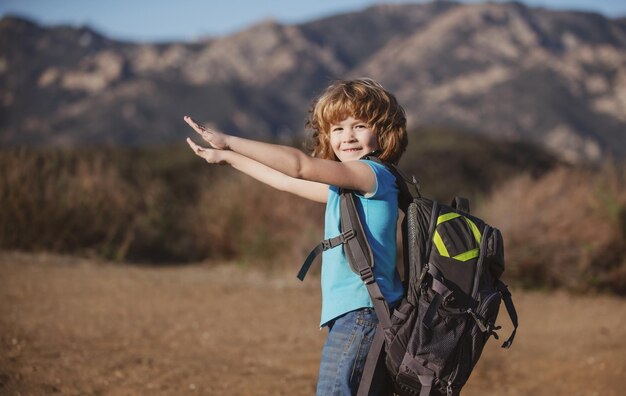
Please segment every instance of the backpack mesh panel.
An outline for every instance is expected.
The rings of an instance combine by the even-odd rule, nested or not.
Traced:
[[[448,360],[454,358],[455,348],[465,328],[468,319],[466,314],[447,312],[444,307],[440,307],[435,314],[429,327],[422,323],[430,302],[423,298],[420,302],[418,310],[418,323],[420,323],[418,331],[415,331],[409,345],[409,350],[414,356],[423,358],[439,367],[439,371],[436,373],[439,377],[442,371],[447,365]]]

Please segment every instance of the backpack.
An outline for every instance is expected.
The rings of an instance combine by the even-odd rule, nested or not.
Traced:
[[[341,235],[323,241],[309,254],[297,277],[302,281],[314,259],[323,251],[342,245],[352,270],[361,277],[370,295],[379,323],[367,358],[358,392],[359,396],[368,394],[375,370],[386,366],[396,393],[400,395],[457,395],[468,379],[490,335],[498,339],[496,320],[502,300],[514,326],[513,332],[501,347],[510,348],[518,327],[517,314],[507,287],[500,279],[504,269],[504,253],[502,236],[499,230],[470,214],[469,201],[457,196],[449,206],[420,196],[417,179],[405,177],[395,166],[381,162],[377,157],[367,156],[363,158],[383,164],[395,175],[399,193],[399,208],[406,214],[402,223],[405,295],[394,310],[390,309],[374,278],[374,259],[355,206],[354,192],[341,190],[340,205]]]

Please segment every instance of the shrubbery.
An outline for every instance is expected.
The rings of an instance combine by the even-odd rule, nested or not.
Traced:
[[[307,253],[322,237],[324,206],[267,187],[226,167],[209,166],[183,146],[134,149],[32,150],[7,150],[0,152],[0,249],[55,252],[97,256],[120,261],[163,263],[221,260],[297,269]],[[548,154],[532,146],[497,142],[482,138],[471,139],[443,131],[418,131],[411,139],[411,144],[400,168],[419,177],[426,195],[446,202],[455,194],[467,196],[472,200],[475,211],[504,232],[506,246],[508,279],[530,287],[555,286],[579,290],[608,290],[626,295],[626,186],[623,166],[607,165],[599,169],[579,169],[561,164]]]
[[[578,291],[604,290],[626,295],[626,169],[623,165],[605,164],[600,168],[593,170],[568,167],[558,167],[538,179],[524,174],[500,186],[489,198],[481,210],[483,216],[500,228],[505,237],[505,249],[507,261],[507,275],[510,279],[529,287],[564,287]]]
[[[206,165],[185,147],[147,149],[63,150],[39,151],[17,150],[0,152],[0,248],[33,251],[48,251],[97,255],[108,259],[144,262],[182,262],[210,259],[277,261],[276,256],[284,258],[298,250],[306,242],[313,243],[320,235],[323,207],[271,189],[224,167]],[[295,234],[304,238],[293,238]]]

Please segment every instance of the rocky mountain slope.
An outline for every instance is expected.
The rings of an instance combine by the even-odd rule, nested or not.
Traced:
[[[570,161],[598,160],[607,155],[626,156],[626,19],[610,19],[594,13],[557,11],[528,7],[520,3],[461,4],[445,1],[418,4],[382,5],[297,25],[283,25],[269,19],[230,36],[212,38],[193,43],[138,44],[111,40],[88,28],[44,27],[23,19],[7,16],[0,21],[0,146],[144,145],[182,141],[189,131],[181,121],[183,113],[237,134],[267,138],[291,139],[301,134],[310,99],[333,79],[366,76],[374,77],[395,93],[408,112],[410,127],[429,126],[447,127],[505,139],[537,142]]]

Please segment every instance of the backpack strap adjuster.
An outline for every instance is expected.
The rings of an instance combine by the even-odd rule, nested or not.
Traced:
[[[324,251],[334,248],[338,246],[346,243],[350,240],[356,236],[355,230],[351,229],[346,231],[335,237],[324,240],[319,244],[310,252],[302,266],[297,276],[301,281],[303,281],[309,269],[316,257],[320,255]]]
[[[328,250],[340,245],[345,244],[349,240],[355,237],[356,233],[353,229],[349,229],[351,230],[346,231],[335,237],[324,240],[321,243],[324,251]]]
[[[358,272],[363,282],[367,285],[371,284],[375,282],[374,274],[372,269],[371,267],[367,267],[362,269]]]

